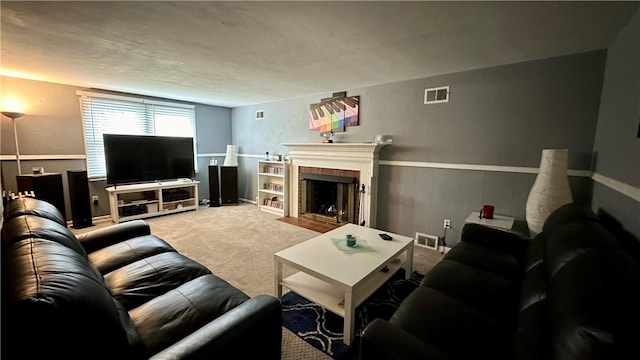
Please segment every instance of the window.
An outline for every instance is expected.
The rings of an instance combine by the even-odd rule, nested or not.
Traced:
[[[195,106],[160,102],[107,94],[78,91],[80,102],[84,133],[87,162],[88,177],[93,179],[106,177],[106,168],[103,141],[103,134],[150,135],[186,137],[194,138],[194,155],[196,154],[196,147]],[[194,156],[194,166],[197,173],[197,156]]]

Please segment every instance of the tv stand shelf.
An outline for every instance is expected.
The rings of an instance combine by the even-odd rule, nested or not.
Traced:
[[[193,210],[197,210],[198,206],[198,187],[199,181],[193,181],[180,180],[172,181],[112,186],[105,188],[109,195],[110,212],[111,220],[115,223],[131,220],[139,219],[185,211]]]

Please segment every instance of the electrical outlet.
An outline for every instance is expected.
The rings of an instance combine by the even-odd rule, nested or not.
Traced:
[[[92,196],[92,203],[95,205],[99,204],[98,203],[98,199],[99,199],[97,195],[93,195],[95,196]]]
[[[451,220],[449,219],[444,219],[444,225],[443,225],[445,229],[450,228],[451,228]]]

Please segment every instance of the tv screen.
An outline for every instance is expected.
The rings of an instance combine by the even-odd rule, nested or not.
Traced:
[[[194,165],[194,159],[193,138],[182,137],[103,134],[107,177],[107,184],[120,184],[150,182],[187,178],[191,179],[195,176]]]

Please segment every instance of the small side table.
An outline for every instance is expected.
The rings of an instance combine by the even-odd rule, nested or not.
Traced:
[[[515,219],[511,217],[504,216],[498,215],[494,215],[493,219],[480,218],[480,212],[472,212],[465,221],[467,223],[473,223],[482,225],[490,227],[509,232],[511,232]]]

